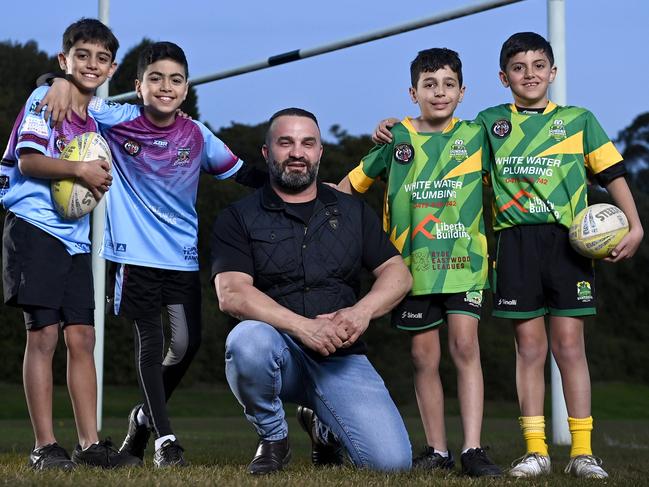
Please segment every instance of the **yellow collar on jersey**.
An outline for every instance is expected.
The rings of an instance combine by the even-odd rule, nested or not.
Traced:
[[[412,117],[405,117],[401,122],[406,128],[410,133],[419,133],[414,126],[412,122]],[[447,133],[451,131],[460,120],[461,119],[453,117],[449,123],[440,133]],[[426,131],[421,133],[427,133]]]

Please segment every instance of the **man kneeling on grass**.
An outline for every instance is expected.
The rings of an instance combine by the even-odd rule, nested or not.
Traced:
[[[226,375],[230,386],[260,437],[258,447],[247,471],[252,474],[268,474],[282,469],[291,457],[283,401],[298,403],[298,420],[312,439],[312,461],[317,465],[334,465],[343,463],[343,448],[354,466],[389,471],[411,468],[411,448],[404,423],[382,380],[365,355],[366,347],[359,339],[371,320],[390,311],[410,291],[411,277],[399,254],[382,230],[378,217],[365,203],[316,181],[323,148],[317,121],[312,113],[294,107],[273,114],[262,153],[268,164],[270,179],[267,185],[224,210],[215,223],[212,238],[212,272],[221,310],[242,321],[228,335],[226,346]],[[359,277],[362,266],[370,270],[376,279],[369,292],[358,301]]]

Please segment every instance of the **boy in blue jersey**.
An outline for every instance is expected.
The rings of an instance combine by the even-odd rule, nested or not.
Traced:
[[[166,403],[188,368],[199,347],[201,338],[201,294],[198,269],[197,240],[198,224],[195,206],[199,177],[202,170],[220,180],[234,175],[242,183],[244,163],[201,123],[176,116],[176,112],[188,93],[188,65],[183,50],[171,42],[157,42],[146,48],[139,57],[136,90],[144,106],[121,105],[94,98],[89,107],[110,147],[114,160],[114,182],[107,203],[107,216],[102,256],[114,263],[114,313],[134,320],[136,369],[145,404],[135,406],[129,416],[129,430],[121,450],[142,458],[152,429],[156,437],[154,463],[158,467],[185,465],[183,451],[170,426]],[[167,308],[171,329],[171,342],[165,358],[161,314],[162,307]],[[57,80],[55,86],[67,84]]]
[[[36,110],[48,90],[43,86],[33,92],[16,120],[0,169],[1,201],[7,211],[3,235],[3,276],[4,298],[7,304],[22,308],[27,332],[27,340],[23,365],[23,377],[26,399],[35,436],[35,444],[29,458],[29,466],[38,470],[55,468],[69,470],[77,464],[110,467],[140,464],[139,459],[118,453],[108,442],[99,442],[96,421],[96,379],[93,353],[95,338],[93,323],[94,300],[90,259],[89,216],[76,220],[65,220],[54,208],[50,193],[50,179],[77,178],[99,198],[111,183],[108,162],[99,160],[82,163],[63,160],[57,158],[72,138],[83,133],[97,131],[97,123],[86,111],[96,89],[114,70],[118,42],[110,30],[95,19],[81,19],[68,27],[63,35],[63,49],[58,62],[71,81],[72,117],[59,126],[51,128]],[[67,382],[73,407],[79,442],[71,457],[57,442],[53,431],[52,410],[52,359],[61,326],[68,351]]]

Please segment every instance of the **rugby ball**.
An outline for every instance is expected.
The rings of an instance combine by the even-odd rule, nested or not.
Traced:
[[[93,210],[98,202],[88,188],[74,178],[68,178],[60,180],[52,180],[51,185],[51,193],[54,206],[61,216],[67,219],[79,219]],[[87,132],[73,138],[64,149],[60,156],[62,160],[85,162],[100,159],[107,161],[112,169],[112,156],[108,144],[102,136],[94,132]]]
[[[610,253],[628,232],[628,221],[624,213],[617,207],[610,204],[602,203],[589,206],[580,212],[575,218],[569,230],[569,239],[572,246],[579,254],[592,259],[601,259],[607,257]]]

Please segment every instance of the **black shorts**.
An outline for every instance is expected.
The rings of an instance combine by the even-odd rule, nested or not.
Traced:
[[[6,304],[23,308],[25,315],[25,323],[28,329],[34,329],[56,323],[71,324],[69,323],[93,324],[94,296],[91,262],[91,256],[87,253],[70,255],[61,241],[35,226],[17,217],[11,212],[6,213],[3,235],[3,280],[4,300]]]
[[[418,331],[436,328],[443,323],[445,316],[451,314],[464,314],[474,317],[479,320],[482,306],[483,290],[478,290],[448,294],[436,294],[416,296],[406,296],[393,311],[391,321],[393,326],[399,329],[410,331]]]
[[[596,297],[593,262],[575,252],[570,245],[568,238],[568,229],[563,226],[552,224],[518,226],[499,231],[496,235],[497,241],[496,261],[493,276],[494,307],[493,316],[517,319],[530,319],[548,314],[556,316],[584,316],[596,314],[595,301]]]
[[[183,271],[162,269],[128,264],[111,263],[109,272],[110,280],[109,288],[115,314],[132,319],[153,317],[160,315],[162,307],[171,304],[200,305],[201,295],[200,277],[198,271]]]

